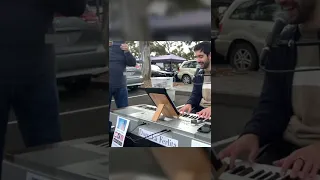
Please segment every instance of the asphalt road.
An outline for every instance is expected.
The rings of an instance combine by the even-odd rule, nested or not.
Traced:
[[[60,101],[60,119],[62,130],[62,136],[64,140],[68,140],[87,137],[97,135],[103,134],[107,132],[108,123],[108,109],[107,100],[108,92],[106,88],[107,86],[92,84],[94,85],[85,91],[79,92],[73,92],[62,90],[59,91]],[[6,146],[9,149],[23,148],[23,144],[14,113],[11,113],[8,124]]]

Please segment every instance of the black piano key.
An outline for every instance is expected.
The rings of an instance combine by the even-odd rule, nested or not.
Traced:
[[[261,170],[257,172],[251,176],[250,177],[251,179],[255,179],[256,178],[266,172],[263,170]]]
[[[276,180],[281,177],[280,173],[276,173],[268,179],[266,180]]]
[[[236,174],[242,171],[247,167],[244,166],[239,166],[235,168],[229,173],[232,174]]]
[[[269,177],[273,174],[270,170],[269,172],[265,174],[258,178],[258,180],[264,180]]]
[[[252,167],[249,167],[247,168],[238,174],[237,175],[241,176],[245,176],[254,171]]]

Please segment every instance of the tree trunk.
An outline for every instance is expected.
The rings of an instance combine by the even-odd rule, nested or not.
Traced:
[[[151,68],[150,51],[150,42],[146,41],[139,41],[139,48],[140,50],[143,63],[142,70],[143,77],[144,81],[146,81],[150,80],[151,76]]]

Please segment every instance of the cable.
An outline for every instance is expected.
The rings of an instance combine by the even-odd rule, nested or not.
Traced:
[[[131,133],[135,131],[134,130],[141,126],[148,124],[144,122],[141,124],[137,125],[134,129],[127,133]]]
[[[145,137],[140,138],[136,140],[136,142],[144,139],[148,140],[148,136],[149,138],[151,135],[152,138],[160,136],[166,133],[171,132],[171,130],[166,129],[161,131],[160,131],[156,133],[153,133]],[[156,134],[159,134],[155,136],[152,136]]]
[[[166,130],[159,131],[151,134],[145,137],[140,138],[136,139],[131,138],[130,136],[126,136],[126,138],[127,138],[133,142],[133,143],[137,144],[138,142],[139,141],[144,139],[148,140],[148,136],[149,138],[150,136],[154,138],[155,137],[157,137],[166,133],[171,132],[171,130],[165,129]],[[159,135],[156,135],[157,134]],[[154,136],[155,135],[157,136]]]
[[[277,47],[281,47],[282,46],[291,48],[295,48],[299,46],[318,46],[319,48],[319,56],[320,54],[320,41],[316,41],[310,42],[312,41],[301,42],[297,42],[292,39],[288,41],[280,41],[277,45]],[[264,61],[264,59],[261,59],[259,63],[259,65],[260,69],[266,72],[271,73],[290,73],[299,72],[316,71],[320,71],[320,67],[310,68],[301,68],[282,70],[276,70],[266,69],[262,64]],[[320,31],[318,34],[318,38],[320,38]],[[269,50],[268,55],[270,52]]]

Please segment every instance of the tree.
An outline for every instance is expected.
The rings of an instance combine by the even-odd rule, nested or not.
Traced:
[[[149,41],[139,41],[139,47],[142,57],[143,62],[142,71],[144,81],[150,80],[151,76],[151,68],[150,51],[150,46]]]
[[[200,42],[202,41],[149,41],[150,51],[151,54],[155,56],[159,56],[163,55],[172,54],[182,57],[188,60],[190,60],[194,59],[194,54],[193,50],[194,46]],[[129,46],[131,53],[137,58],[141,58],[141,56],[139,46],[137,42],[133,41],[126,41]],[[188,46],[188,48],[189,52],[184,51],[184,46]]]

